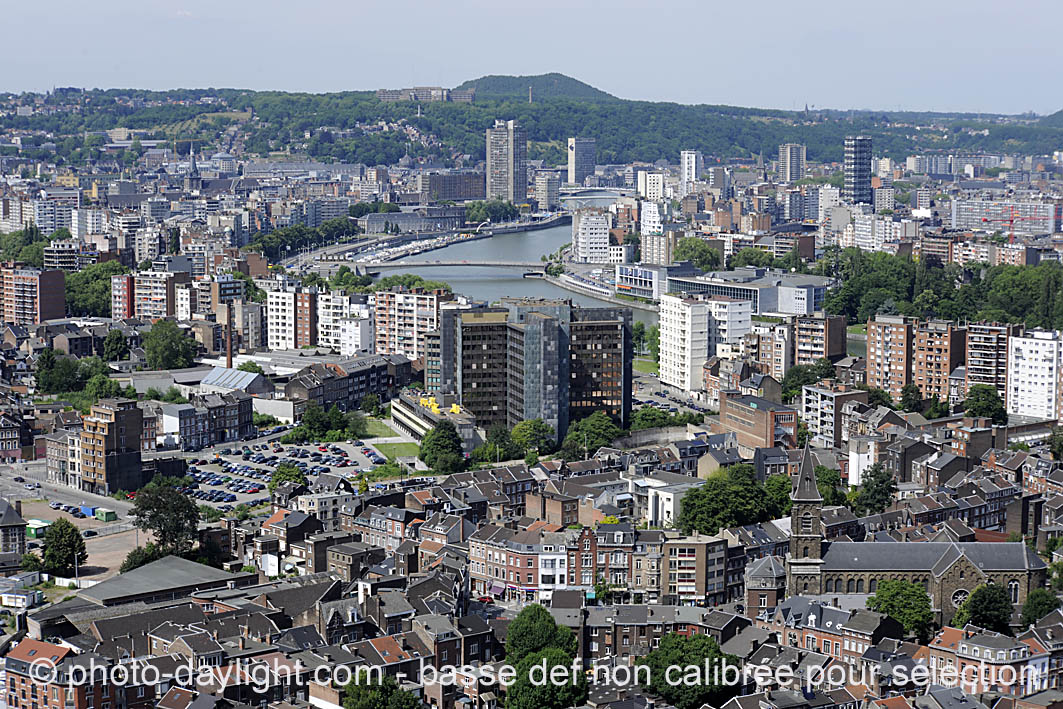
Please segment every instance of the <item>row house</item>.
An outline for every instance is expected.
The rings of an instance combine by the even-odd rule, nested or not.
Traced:
[[[686,636],[706,635],[721,643],[725,643],[751,624],[747,618],[718,610],[678,605],[635,604],[588,607],[584,612],[581,625],[577,632],[582,650],[580,654],[594,665],[606,663],[611,660],[625,662],[645,655],[657,647],[664,636],[673,633]]]
[[[1013,638],[968,624],[965,628],[944,627],[928,645],[930,671],[945,678],[958,677],[953,685],[962,683],[967,690],[973,693],[996,692],[1007,695],[1026,696],[1047,689],[1050,675],[1049,668],[1050,653],[1040,644],[1034,634],[1025,634],[1022,639]]]
[[[794,596],[784,600],[776,607],[758,616],[755,621],[756,626],[775,634],[780,645],[819,652],[852,665],[858,664],[866,651],[884,638],[900,639],[904,637],[904,629],[898,622],[886,615],[865,609],[845,610],[801,596]]]
[[[341,512],[341,530],[361,534],[361,541],[373,546],[382,547],[390,555],[407,539],[416,538],[415,525],[419,525],[423,521],[415,511],[391,507],[381,507],[370,505],[357,515],[351,514],[346,510]]]

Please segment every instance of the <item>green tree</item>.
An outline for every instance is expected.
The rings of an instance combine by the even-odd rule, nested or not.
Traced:
[[[146,547],[136,547],[129,552],[120,567],[119,573],[125,573],[160,559],[165,555],[162,550],[153,543],[149,543]]]
[[[1048,441],[1048,445],[1051,455],[1054,460],[1059,460],[1063,459],[1063,429],[1056,428],[1052,433]]]
[[[153,370],[166,370],[186,368],[193,365],[197,349],[197,343],[192,337],[181,330],[176,323],[170,320],[161,319],[155,322],[151,329],[142,338],[148,366]]]
[[[516,424],[511,432],[511,438],[518,447],[525,451],[536,451],[540,454],[551,452],[554,443],[556,434],[552,427],[541,419],[529,419]]]
[[[77,566],[83,566],[88,558],[84,539],[76,527],[68,519],[60,517],[53,522],[45,532],[43,562],[44,568],[50,573],[62,576],[71,576],[75,571]]]
[[[946,417],[950,415],[948,403],[939,399],[936,394],[931,396],[929,401],[927,410],[924,415],[928,420],[932,420]]]
[[[308,482],[306,475],[300,467],[287,463],[280,463],[275,467],[268,484],[268,490],[272,494],[279,484],[291,482],[297,485],[307,486]]]
[[[67,310],[72,315],[102,317],[112,317],[111,306],[112,276],[129,273],[129,269],[122,265],[117,261],[112,260],[88,266],[80,270],[66,274],[65,285]],[[113,317],[123,317],[117,314]]]
[[[705,240],[698,237],[686,237],[679,240],[673,251],[673,260],[677,262],[688,261],[697,268],[703,271],[712,271],[721,268],[720,252],[708,244]]]
[[[529,604],[523,608],[507,629],[506,638],[506,663],[515,666],[526,657],[550,648],[557,649],[573,657],[577,649],[576,637],[567,627],[558,625],[549,611],[539,604]]]
[[[1006,589],[1002,586],[995,584],[983,585],[978,586],[959,607],[950,624],[954,627],[963,627],[967,624],[973,624],[982,628],[1007,635],[1011,634],[1010,622],[1013,612],[1013,607]]]
[[[361,399],[361,409],[367,414],[375,417],[380,415],[380,399],[375,393],[368,393]]]
[[[311,436],[318,437],[322,437],[328,432],[330,423],[328,414],[315,403],[311,402],[305,408],[303,413],[301,424]]]
[[[420,448],[418,457],[434,470],[445,473],[459,472],[464,469],[464,462],[462,442],[453,424],[447,420],[443,420],[423,437]]]
[[[922,393],[914,383],[909,383],[902,388],[900,405],[901,409],[907,412],[920,412],[922,409]]]
[[[505,709],[566,709],[583,705],[587,695],[587,680],[583,673],[579,672],[572,676],[572,655],[557,648],[552,647],[526,655],[516,666],[515,680],[506,690]],[[554,682],[550,680],[551,674],[556,667],[566,668],[566,682]]]
[[[631,430],[640,430],[667,426],[671,419],[670,415],[656,407],[650,406],[645,406],[636,409],[631,418]]]
[[[1007,413],[1003,402],[996,388],[990,385],[976,384],[970,387],[963,405],[964,410],[968,416],[977,417],[986,417],[992,419],[993,423],[1001,425],[1007,423]]]
[[[824,506],[839,506],[846,504],[846,496],[842,486],[839,470],[834,469],[823,466],[816,465],[814,469],[817,482],[817,487],[824,501]]]
[[[123,332],[116,329],[111,329],[108,333],[103,342],[103,358],[109,362],[124,360],[128,358],[129,354],[129,349],[128,342]]]
[[[798,365],[790,368],[780,384],[784,401],[792,401],[801,394],[804,386],[814,384],[826,378],[832,378],[836,375],[833,365],[829,359],[821,358],[811,365]]]
[[[759,248],[748,247],[742,249],[732,257],[731,266],[736,268],[739,267],[750,266],[766,268],[772,266],[774,259],[773,255]]]
[[[659,646],[637,660],[638,664],[648,666],[650,678],[646,688],[679,709],[697,709],[703,705],[720,706],[737,692],[717,679],[725,676],[723,668],[726,664],[738,668],[738,658],[723,652],[715,640],[704,634],[686,636],[675,633],[669,633],[660,640]],[[695,667],[699,669],[701,679],[696,682],[675,681],[676,670],[668,671],[674,667],[684,668]]]
[[[659,361],[660,341],[660,331],[658,325],[654,325],[646,330],[646,346],[651,356],[654,361]]]
[[[562,446],[562,453],[568,460],[579,460],[591,455],[599,448],[611,445],[614,440],[622,434],[621,430],[603,411],[595,411],[594,413],[570,425]]]
[[[866,602],[867,608],[887,615],[900,623],[907,633],[917,636],[921,642],[926,642],[929,638],[934,616],[934,612],[930,598],[923,586],[903,580],[879,580],[875,594],[868,598]]]
[[[709,476],[701,485],[684,494],[677,525],[686,534],[695,532],[713,534],[724,528],[767,521],[778,509],[780,502],[776,497],[770,501],[763,486],[757,481],[755,469],[749,464],[736,464],[722,469]],[[773,490],[781,483],[773,482]]]
[[[121,396],[123,391],[121,385],[116,381],[102,374],[97,374],[88,380],[84,388],[84,393],[94,401],[97,401],[102,398],[112,398]]]
[[[866,472],[863,477],[863,483],[857,495],[854,506],[860,515],[878,514],[884,511],[892,504],[893,496],[897,489],[896,482],[888,470],[879,463],[875,463]]]
[[[342,702],[343,709],[421,709],[422,704],[414,694],[399,687],[393,678],[385,676],[378,682],[355,681],[349,682],[344,690]]]
[[[357,490],[359,495],[364,495],[368,494],[369,490],[369,486],[368,481],[364,475],[359,477]]]
[[[20,563],[20,570],[26,572],[39,572],[44,571],[44,563],[40,556],[33,552],[29,552],[22,555]]]
[[[130,514],[133,518],[135,526],[144,531],[152,531],[157,546],[163,553],[181,555],[190,551],[197,536],[199,518],[199,511],[194,502],[177,490],[180,480],[168,477],[156,477],[139,491]]]
[[[264,370],[255,360],[249,360],[242,363],[236,368],[239,370],[245,372],[259,374],[265,374]]]
[[[792,504],[791,496],[792,484],[788,475],[771,475],[765,481],[764,486],[770,517],[774,519],[778,519],[789,515]]]
[[[895,408],[889,393],[882,389],[878,388],[867,388],[868,394],[868,405],[875,408],[882,406],[892,409]]]
[[[1060,601],[1058,597],[1046,589],[1042,588],[1036,588],[1029,593],[1022,609],[1021,616],[1021,627],[1027,627],[1034,624],[1053,611],[1060,607]]]
[[[636,354],[640,354],[644,351],[646,344],[646,329],[645,324],[641,321],[635,321],[632,326],[632,342],[633,348]]]

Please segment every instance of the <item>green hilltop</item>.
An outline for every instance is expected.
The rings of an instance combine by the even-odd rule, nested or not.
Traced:
[[[540,75],[528,76],[488,75],[462,83],[457,89],[475,88],[478,99],[514,100],[527,99],[530,86],[533,99],[562,98],[590,101],[618,101],[617,97],[571,77],[558,73],[549,73]]]

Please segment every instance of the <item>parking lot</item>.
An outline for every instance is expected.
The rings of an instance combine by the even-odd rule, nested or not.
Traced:
[[[280,444],[276,436],[272,441],[261,442],[255,441],[218,447],[190,456],[188,474],[194,484],[181,490],[197,503],[213,506],[226,513],[241,504],[254,507],[269,503],[268,484],[276,467],[282,464],[294,465],[302,470],[311,482],[322,473],[340,474],[354,481],[363,473],[385,463],[387,459],[369,441],[353,440],[337,443],[308,443],[297,445]],[[375,482],[370,487],[383,487],[384,483]]]
[[[663,385],[655,374],[641,373],[635,373],[635,392],[633,398],[633,409],[642,406],[653,406],[671,414],[693,411],[700,413],[706,413],[710,411],[709,407],[690,396],[686,393],[675,388]]]

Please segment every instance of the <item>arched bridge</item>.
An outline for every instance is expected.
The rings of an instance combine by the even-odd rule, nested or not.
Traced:
[[[481,267],[514,268],[543,270],[546,264],[540,261],[527,262],[513,261],[401,261],[359,263],[358,266],[368,271],[376,271],[390,269],[437,267]]]

